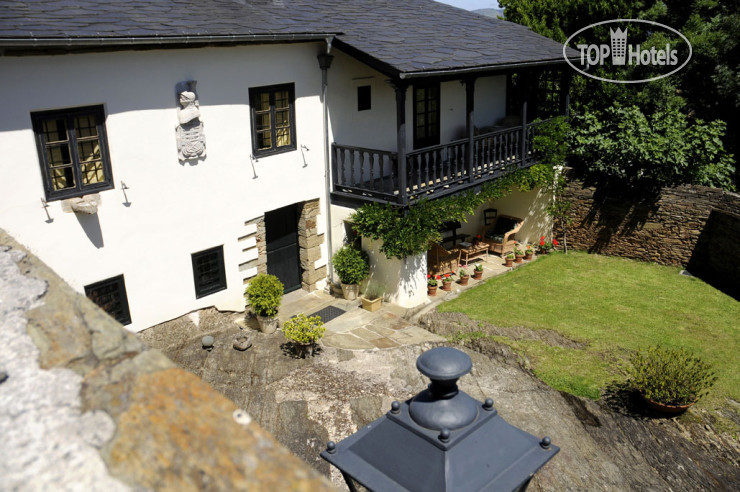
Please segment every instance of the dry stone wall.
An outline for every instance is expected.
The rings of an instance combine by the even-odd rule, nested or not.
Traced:
[[[729,280],[740,277],[740,195],[717,189],[693,185],[664,189],[656,196],[636,195],[618,190],[607,190],[586,186],[580,180],[570,179],[562,198],[572,203],[570,214],[572,221],[566,230],[569,248],[648,261],[666,265],[683,266],[721,288],[729,287],[728,293],[737,297],[736,289]],[[563,231],[556,227],[555,236],[561,237]]]

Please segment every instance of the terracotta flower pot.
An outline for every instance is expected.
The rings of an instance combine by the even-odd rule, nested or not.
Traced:
[[[461,276],[460,279],[459,283],[464,286],[467,285],[470,277],[471,276],[467,275],[465,276]]]
[[[451,281],[446,281],[448,282],[443,282],[442,286],[442,290],[447,291],[451,291],[451,287],[452,283]]]
[[[522,263],[524,256],[525,255],[515,255],[515,262],[519,264]]]
[[[432,286],[428,285],[428,295],[431,296],[435,296],[437,292],[438,286]]]
[[[685,412],[689,408],[694,405],[695,402],[683,405],[669,405],[665,404],[649,399],[644,394],[640,393],[640,395],[647,405],[652,409],[659,412],[669,414],[679,414]]]
[[[529,261],[532,260],[533,256],[534,253],[532,252],[525,254],[524,259],[525,260]]]
[[[474,271],[473,275],[473,279],[476,280],[481,280],[483,272],[484,271]]]
[[[513,265],[514,259],[512,258],[505,258],[505,267],[512,267]]]

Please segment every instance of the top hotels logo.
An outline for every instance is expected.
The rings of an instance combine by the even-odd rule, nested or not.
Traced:
[[[635,19],[618,19],[591,24],[571,35],[563,46],[563,54],[566,60],[575,70],[594,79],[617,83],[637,83],[648,82],[672,75],[681,69],[689,62],[692,52],[691,44],[685,36],[678,31],[668,26],[651,21]],[[651,72],[652,77],[640,79],[608,78],[589,73],[591,66],[605,66],[617,67],[650,66],[658,67],[658,73]],[[581,43],[571,46],[571,42],[582,33],[587,37],[594,37],[593,33],[588,31],[605,24],[617,24],[616,29],[610,26],[608,43]],[[634,23],[643,37],[666,31],[667,36],[660,36],[664,40],[658,47],[647,41],[635,43],[628,43],[629,23]],[[573,47],[580,53],[580,61],[568,56],[567,47]],[[648,24],[647,28],[638,24]]]

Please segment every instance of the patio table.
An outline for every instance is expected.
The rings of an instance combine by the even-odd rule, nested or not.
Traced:
[[[488,257],[488,244],[484,243],[480,243],[476,245],[466,242],[462,242],[459,247],[455,248],[461,252],[460,261],[466,268],[471,260]]]

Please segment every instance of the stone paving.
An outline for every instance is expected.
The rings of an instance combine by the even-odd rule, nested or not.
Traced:
[[[323,346],[352,350],[367,350],[384,349],[427,342],[438,342],[444,339],[418,326],[417,321],[420,316],[434,309],[442,302],[455,298],[462,292],[478,285],[490,278],[507,272],[513,269],[505,267],[502,258],[490,254],[483,262],[484,271],[482,280],[473,280],[471,276],[467,287],[453,281],[450,291],[445,291],[440,287],[435,296],[430,296],[427,303],[412,309],[403,308],[391,303],[384,303],[379,311],[371,312],[362,309],[359,299],[352,301],[345,300],[340,295],[332,295],[322,291],[307,292],[300,290],[287,294],[283,299],[279,314],[281,323],[300,313],[312,314],[328,306],[334,306],[347,312],[325,324],[327,332],[321,342]],[[474,262],[466,269],[472,274]],[[531,262],[525,262],[514,267],[521,267]]]

